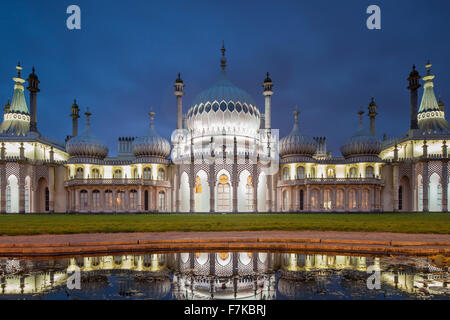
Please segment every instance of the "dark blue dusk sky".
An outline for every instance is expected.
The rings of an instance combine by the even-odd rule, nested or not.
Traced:
[[[326,136],[333,155],[340,156],[339,146],[355,131],[358,122],[356,113],[362,105],[366,111],[371,96],[375,96],[378,107],[377,134],[392,136],[406,133],[409,126],[409,96],[406,79],[414,62],[422,76],[424,72],[426,59],[431,59],[435,81],[435,91],[446,104],[450,103],[450,36],[450,1],[397,0],[383,1],[346,0],[338,1],[262,1],[235,0],[223,1],[149,1],[58,0],[50,1],[27,0],[23,1],[1,1],[0,8],[1,59],[0,64],[0,103],[2,107],[12,96],[16,62],[21,60],[26,77],[34,64],[41,83],[38,98],[38,129],[45,135],[62,141],[71,131],[70,107],[76,96],[83,114],[87,105],[93,113],[92,126],[96,135],[108,143],[111,155],[116,155],[118,136],[138,136],[147,133],[149,106],[156,111],[156,129],[168,139],[176,124],[176,105],[172,85],[179,71],[185,83],[184,113],[198,92],[213,85],[219,74],[220,46],[225,39],[228,63],[227,73],[231,81],[251,94],[263,113],[265,108],[260,86],[268,70],[274,83],[272,127],[281,129],[281,137],[289,133],[293,122],[292,112],[295,105],[299,105],[301,110],[300,121],[303,131],[310,136]],[[82,29],[74,31],[66,29],[66,8],[72,4],[80,5],[82,14]],[[372,4],[381,6],[382,30],[367,30],[365,9]],[[80,123],[80,130],[84,129],[84,115]]]

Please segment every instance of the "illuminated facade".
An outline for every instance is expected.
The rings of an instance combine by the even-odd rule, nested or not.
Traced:
[[[86,125],[84,131],[78,134],[79,108],[75,100],[71,108],[72,134],[62,143],[42,136],[37,127],[37,94],[39,90],[39,81],[34,69],[28,79],[29,109],[26,102],[24,84],[19,63],[12,102],[5,105],[3,122],[0,127],[0,196],[1,212],[15,213],[44,212],[280,212],[315,212],[448,211],[449,173],[446,141],[449,136],[449,128],[445,116],[444,104],[436,99],[433,89],[433,76],[428,62],[421,103],[418,107],[418,91],[421,77],[414,68],[408,79],[411,93],[411,127],[406,135],[395,139],[377,138],[375,131],[376,104],[373,98],[368,107],[370,130],[366,130],[363,123],[363,110],[359,112],[359,124],[355,132],[341,147],[342,157],[333,157],[326,149],[326,138],[312,138],[300,131],[299,110],[294,110],[294,125],[289,135],[280,139],[271,124],[271,98],[274,93],[269,73],[262,84],[265,103],[264,113],[260,112],[251,96],[231,83],[226,74],[225,48],[222,48],[221,73],[215,85],[199,94],[184,115],[183,110],[184,83],[179,74],[174,84],[176,100],[177,127],[169,141],[157,134],[154,125],[154,113],[150,112],[150,127],[147,136],[135,138],[119,138],[119,148],[117,157],[108,157],[108,147],[92,133],[90,120],[91,112],[85,111]]]

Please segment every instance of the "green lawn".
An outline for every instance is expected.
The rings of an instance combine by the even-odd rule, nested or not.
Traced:
[[[0,215],[0,235],[65,234],[71,233],[144,232],[181,231],[234,231],[257,230],[321,230],[348,231],[422,233],[429,233],[450,234],[450,214],[442,213],[384,214],[267,214],[261,215],[253,214],[225,215],[191,214],[178,215],[126,214],[115,215],[111,214],[99,215],[80,214],[74,215],[64,215],[60,214],[46,215]]]

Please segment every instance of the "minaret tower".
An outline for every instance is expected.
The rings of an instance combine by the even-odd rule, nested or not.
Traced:
[[[411,91],[410,96],[410,104],[411,108],[410,115],[410,128],[411,130],[418,129],[418,122],[417,118],[418,108],[418,90],[421,86],[419,82],[419,81],[421,77],[417,71],[416,72],[416,67],[417,66],[413,65],[413,69],[410,74],[408,78],[409,83],[408,90],[410,90]]]
[[[372,99],[369,105],[368,110],[369,110],[368,115],[370,119],[370,134],[374,136],[375,136],[375,118],[377,114],[377,106],[375,102],[373,96]]]
[[[75,99],[73,104],[71,108],[71,115],[70,115],[72,119],[72,137],[76,137],[78,134],[78,118],[80,118],[79,113],[80,110]]]
[[[271,96],[273,95],[272,86],[273,88],[273,83],[269,76],[269,72],[267,72],[266,77],[262,86],[263,86],[263,93],[262,93],[265,97],[265,128],[267,129],[271,129]]]
[[[177,103],[177,129],[180,129],[179,130],[183,128],[183,124],[182,105],[182,98],[184,94],[184,84],[182,79],[180,73],[178,73],[178,77],[175,82],[174,85],[175,90],[174,93],[176,97]]]
[[[40,82],[38,79],[37,75],[35,73],[35,69],[33,66],[32,71],[27,80],[29,85],[27,89],[30,93],[30,119],[31,117],[30,126],[30,131],[34,132],[38,132],[37,127],[37,93],[41,91],[40,90],[38,86]]]

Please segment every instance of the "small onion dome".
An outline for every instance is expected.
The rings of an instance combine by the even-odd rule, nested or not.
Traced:
[[[271,83],[272,81],[270,77],[269,76],[269,72],[266,73],[266,79],[265,77],[264,83]]]
[[[10,102],[9,98],[8,101],[6,105],[4,107],[4,113],[9,113],[11,105]]]
[[[441,97],[439,97],[438,105],[441,112],[444,112],[445,110],[445,106],[442,100],[441,101]]]
[[[294,113],[295,120],[294,125],[291,131],[287,136],[282,138],[279,143],[279,153],[282,158],[290,156],[300,155],[312,157],[316,153],[317,145],[316,141],[312,138],[302,133],[299,127],[298,118],[299,111],[297,109]]]
[[[151,111],[149,112],[150,118],[150,128],[149,132],[147,136],[139,137],[134,140],[132,146],[132,151],[135,157],[143,157],[141,156],[156,157],[166,158],[170,155],[171,147],[169,141],[163,137],[159,136],[154,128],[153,122],[155,113]]]
[[[178,76],[175,82],[178,83],[183,83],[183,80],[181,78],[181,73],[178,73]]]
[[[365,129],[362,122],[362,116],[364,113],[362,110],[358,113],[360,117],[360,123],[357,130],[353,136],[344,143],[341,148],[341,153],[346,159],[351,158],[365,156],[373,156],[377,157],[381,151],[382,146],[381,142],[377,137],[372,135],[367,131]]]
[[[89,111],[86,111],[86,128],[83,133],[77,136],[72,138],[67,142],[66,146],[66,150],[71,157],[80,157],[100,159],[104,159],[108,154],[108,149],[107,145],[93,135],[90,126],[90,120],[89,118],[91,114]]]

